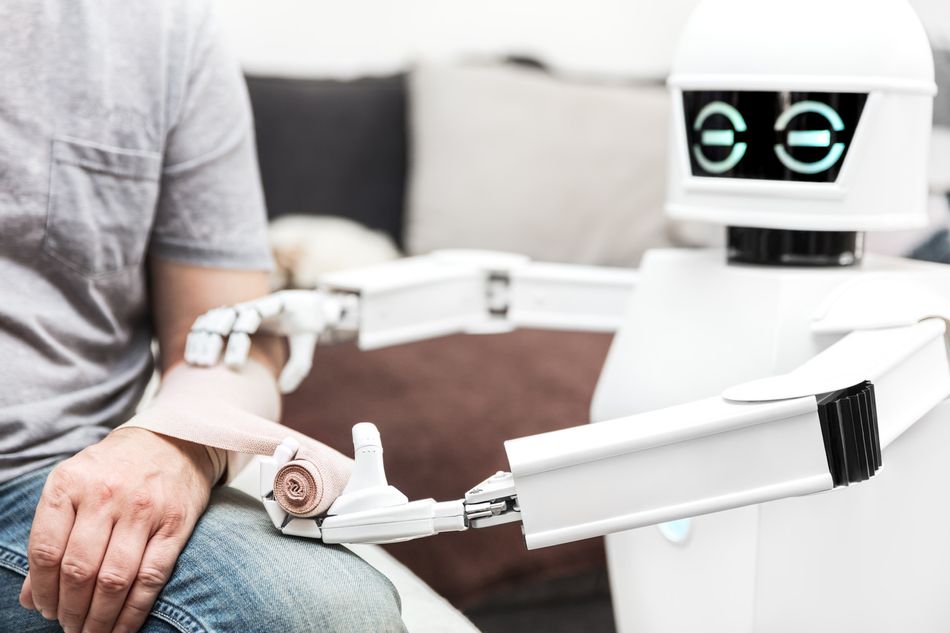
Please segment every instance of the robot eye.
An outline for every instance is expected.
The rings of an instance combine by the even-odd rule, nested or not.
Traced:
[[[845,93],[718,91],[688,91],[683,93],[686,128],[692,175],[702,177],[814,182],[833,182],[837,179],[867,99],[867,94]]]
[[[843,156],[847,144],[840,140],[832,143],[832,134],[840,138],[846,130],[846,126],[837,111],[826,103],[820,101],[804,100],[795,103],[786,109],[777,119],[774,128],[779,135],[785,134],[784,143],[779,142],[774,145],[774,150],[781,163],[791,172],[799,174],[818,174],[828,170],[839,162]],[[795,158],[792,154],[792,148],[822,148],[828,150],[819,160],[805,161]],[[794,125],[797,120],[802,119],[813,113],[823,120],[813,129],[795,129]]]
[[[735,107],[723,101],[714,101],[705,105],[699,112],[693,124],[693,132],[698,135],[698,140],[692,144],[692,156],[703,170],[711,174],[723,174],[733,169],[743,158],[748,148],[747,143],[736,140],[736,135],[747,131],[746,121]],[[711,158],[709,154],[720,154]]]

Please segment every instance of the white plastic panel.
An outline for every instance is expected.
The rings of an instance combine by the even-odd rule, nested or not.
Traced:
[[[752,402],[792,398],[829,392],[852,386],[866,380],[877,383],[905,362],[930,358],[933,362],[923,365],[931,376],[921,375],[922,380],[943,377],[944,382],[948,381],[946,353],[944,342],[945,323],[941,320],[931,319],[915,325],[853,332],[791,372],[734,386],[723,391],[723,396],[731,400]],[[911,399],[919,397],[919,391],[910,390],[905,397]],[[928,355],[927,350],[933,346],[943,357]],[[940,398],[931,402],[927,410],[940,402]]]
[[[815,314],[811,330],[817,333],[844,333],[860,330],[911,325],[926,317],[940,315],[950,317],[950,299],[925,281],[927,273],[921,272],[916,279],[908,279],[907,275],[893,274],[868,274],[841,285],[821,304]]]
[[[403,541],[431,535],[444,531],[461,531],[467,529],[464,517],[464,507],[462,501],[437,502],[432,499],[421,499],[404,504],[400,506],[374,509],[327,517],[322,524],[322,538],[325,543],[386,543]]]
[[[321,286],[330,290],[359,294],[358,338],[360,349],[371,349],[462,332],[498,332],[520,327],[612,332],[619,327],[637,279],[636,271],[626,269],[531,262],[524,256],[507,253],[459,250],[436,252],[428,256],[415,257],[366,268],[329,274],[321,279]]]
[[[613,332],[620,326],[637,279],[637,274],[634,270],[547,263],[532,263],[512,271],[510,276],[508,319],[514,326],[572,330]]]
[[[874,384],[882,450],[888,446],[914,423],[950,395],[950,365],[947,354],[946,323],[940,319],[929,319],[915,325],[901,327],[853,332],[825,351],[790,373],[741,385],[726,390],[723,395],[734,400],[763,401],[800,396],[806,393],[830,392],[869,380]]]
[[[514,478],[528,548],[538,548],[648,525],[790,496],[807,494],[830,489],[832,485],[814,397],[755,404],[729,402],[717,397],[593,425],[589,425],[508,441],[506,449]]]
[[[378,266],[331,274],[321,279],[321,284],[332,289],[360,293],[359,347],[365,350],[415,341],[464,331],[470,326],[483,321],[487,318],[484,274],[472,267],[457,265],[430,257],[414,257]]]
[[[875,381],[875,390],[881,447],[886,449],[918,421],[950,395],[950,367],[948,361],[944,322],[932,320],[920,325],[931,325],[930,331],[936,335],[932,337],[913,354],[908,356]],[[887,469],[888,457],[885,453],[883,467]]]

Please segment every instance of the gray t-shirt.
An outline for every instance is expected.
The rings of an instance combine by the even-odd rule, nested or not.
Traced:
[[[221,42],[208,0],[4,0],[0,5],[0,324],[0,482],[74,452],[94,442],[131,415],[151,372],[149,301],[145,270],[150,256],[210,267],[269,269],[264,207],[253,145],[253,129],[243,76]]]

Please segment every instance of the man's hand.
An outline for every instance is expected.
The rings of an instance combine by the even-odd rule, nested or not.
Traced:
[[[25,608],[36,609],[47,619],[57,619],[66,633],[134,632],[140,628],[171,572],[197,521],[208,503],[214,471],[205,447],[160,436],[142,429],[130,428],[117,431],[57,466],[50,474],[35,513],[28,546],[29,572],[19,598]]]

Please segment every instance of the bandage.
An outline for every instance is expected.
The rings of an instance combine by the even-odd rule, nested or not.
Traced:
[[[320,513],[316,511],[323,498],[317,495],[321,488],[322,474],[311,461],[298,459],[290,462],[281,467],[275,476],[274,487],[274,495],[277,502],[284,510],[296,516],[313,516]]]
[[[296,517],[313,517],[324,513],[342,492],[349,478],[353,461],[337,451],[311,438],[268,419],[279,415],[279,395],[268,369],[252,361],[239,371],[222,367],[198,368],[180,365],[165,374],[159,393],[135,417],[118,428],[142,428],[156,433],[226,451],[228,477],[234,477],[250,455],[272,455],[280,444],[290,436],[300,442],[295,458],[278,470],[274,491],[275,498],[284,510]],[[210,451],[214,467],[224,470],[224,460]]]

